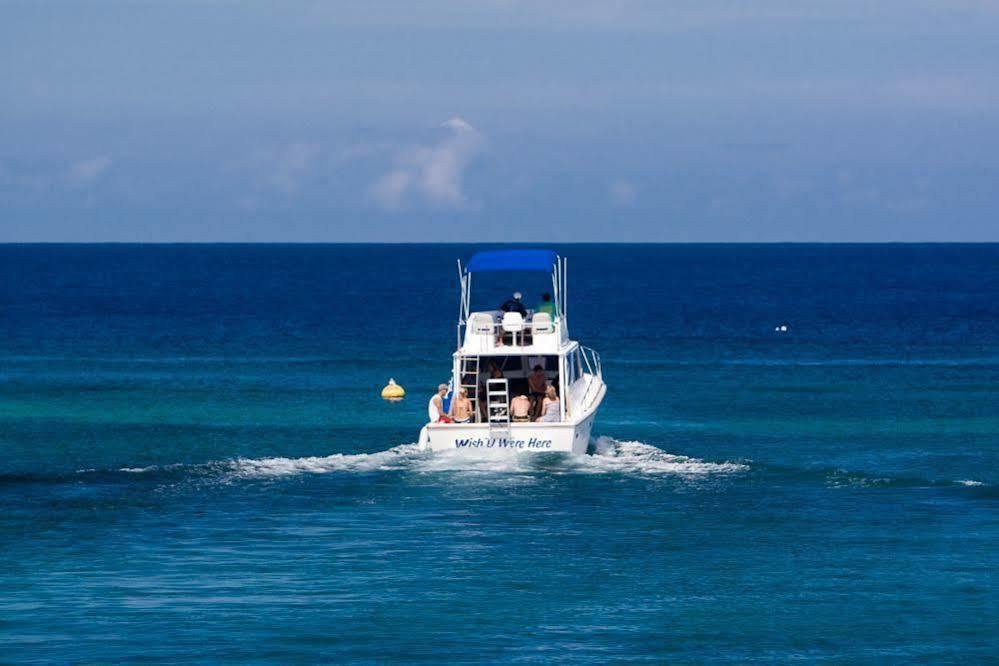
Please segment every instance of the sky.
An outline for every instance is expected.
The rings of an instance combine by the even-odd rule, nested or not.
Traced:
[[[731,2],[646,0],[308,1],[45,2],[0,0],[0,242],[440,242],[684,242],[999,241],[999,1],[932,0]]]

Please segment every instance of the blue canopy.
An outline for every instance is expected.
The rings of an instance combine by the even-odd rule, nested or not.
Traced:
[[[468,263],[467,268],[468,272],[509,271],[540,271],[551,272],[556,261],[556,252],[549,250],[531,249],[482,251],[473,255]]]

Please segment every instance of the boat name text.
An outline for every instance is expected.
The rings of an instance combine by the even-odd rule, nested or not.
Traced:
[[[534,436],[527,440],[519,439],[495,438],[478,438],[456,439],[456,448],[500,448],[523,449],[548,449],[552,448],[552,440],[548,439],[539,439]]]

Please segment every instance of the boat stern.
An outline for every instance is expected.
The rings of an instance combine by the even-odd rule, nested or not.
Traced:
[[[500,426],[485,423],[471,424],[429,424],[421,431],[420,442],[421,448],[431,451],[466,450],[504,450],[508,451],[586,453],[593,421],[592,417],[578,423],[516,423]]]

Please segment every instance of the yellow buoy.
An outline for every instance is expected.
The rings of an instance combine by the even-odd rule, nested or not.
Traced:
[[[403,387],[397,384],[394,379],[390,379],[387,385],[381,390],[381,397],[386,400],[393,401],[398,401],[403,399],[405,395],[405,391]]]

